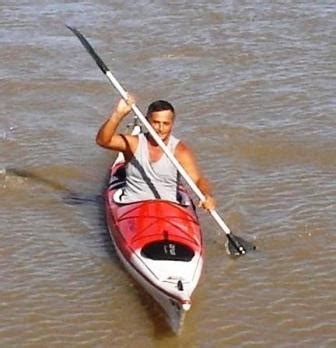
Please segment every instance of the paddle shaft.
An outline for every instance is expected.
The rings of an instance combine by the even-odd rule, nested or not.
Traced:
[[[161,139],[143,114],[137,106],[133,103],[132,109],[135,114],[142,123],[153,138],[176,168],[181,175],[200,200],[201,201],[205,201],[205,196],[198,187],[185,170],[176,159],[172,153]],[[127,93],[102,60],[98,55],[80,32],[76,29],[68,26],[69,29],[75,34],[92,57],[96,62],[99,67],[119,93],[123,99],[127,100]],[[211,209],[209,212],[219,226],[225,233],[230,241],[241,254],[245,254],[244,248],[236,243],[231,237],[231,232],[229,228],[215,210]]]
[[[190,187],[201,201],[205,201],[205,196],[180,164],[176,159],[172,153],[161,139],[143,114],[135,104],[132,106],[132,110],[142,123],[156,142],[167,156]],[[229,228],[222,219],[215,209],[210,209],[209,212],[221,229],[225,232],[227,236],[234,245],[237,246],[237,250],[243,254],[245,253],[245,249],[237,245],[230,237],[231,232]],[[125,100],[127,99],[127,93],[117,80],[108,69],[105,74],[111,83]]]

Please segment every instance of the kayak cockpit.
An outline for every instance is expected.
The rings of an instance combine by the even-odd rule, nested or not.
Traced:
[[[179,190],[177,194],[177,200],[176,204],[186,207],[190,206],[192,203],[187,194],[184,192],[180,190]],[[121,187],[117,189],[113,195],[113,200],[115,203],[120,205],[129,204],[122,201],[123,193],[124,195],[123,187]],[[134,203],[138,203],[136,202],[131,202]],[[145,201],[140,201],[143,202]]]

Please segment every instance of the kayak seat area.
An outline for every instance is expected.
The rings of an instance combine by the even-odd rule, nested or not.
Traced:
[[[187,262],[191,261],[195,254],[193,250],[189,247],[181,243],[170,241],[159,241],[150,243],[144,246],[141,251],[141,255],[147,258],[155,260],[162,260],[183,261]]]
[[[121,187],[125,185],[126,175],[125,169],[123,165],[122,167],[118,168],[114,174],[110,177],[109,183],[108,185],[109,189],[116,189]]]

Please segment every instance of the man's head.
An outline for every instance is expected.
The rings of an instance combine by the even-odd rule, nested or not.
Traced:
[[[159,100],[152,102],[148,107],[147,114],[147,118],[150,118],[151,114],[154,112],[170,110],[175,118],[175,111],[173,106],[168,102],[164,100]]]
[[[163,100],[159,100],[150,104],[148,108],[147,114],[147,118],[149,122],[154,129],[160,137],[162,141],[167,142],[172,131],[174,121],[175,117],[175,111],[173,106],[168,102]]]

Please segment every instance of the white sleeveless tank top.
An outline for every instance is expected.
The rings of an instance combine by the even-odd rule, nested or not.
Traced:
[[[177,190],[180,177],[178,172],[167,156],[163,153],[160,159],[155,162],[150,162],[149,155],[148,142],[146,136],[143,134],[138,134],[138,145],[135,154],[126,167],[126,182],[123,194],[121,198],[121,203],[127,203],[144,200],[157,199],[162,199],[177,202]],[[170,136],[167,146],[170,151],[174,154],[175,149],[180,140],[171,135]]]

